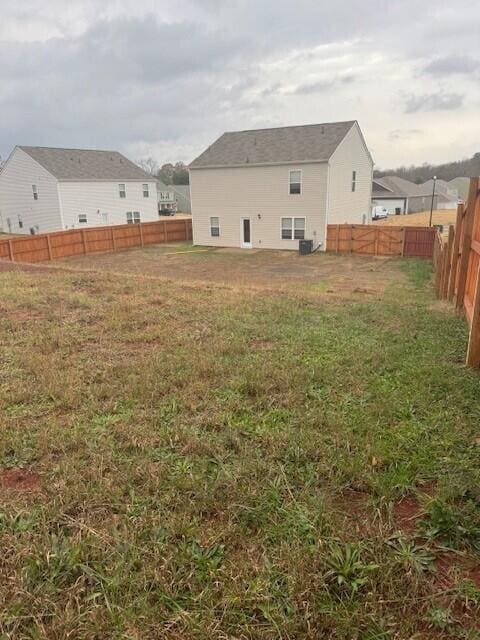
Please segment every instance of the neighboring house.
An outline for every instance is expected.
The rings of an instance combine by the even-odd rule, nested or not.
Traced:
[[[78,228],[158,220],[156,180],[118,152],[78,149],[63,149],[40,147],[16,146],[0,174],[0,212],[3,223],[3,230],[10,233],[31,234]]]
[[[409,213],[414,213],[430,209],[432,198],[432,190],[415,184],[402,178],[395,176],[385,176],[385,177],[373,179],[372,194],[372,206],[381,206],[387,209],[388,214],[393,215],[401,215]],[[434,199],[434,208],[437,208],[439,197],[438,192]]]
[[[360,223],[369,221],[373,162],[357,121],[232,132],[225,133],[190,165],[190,186],[192,206],[194,244],[250,248],[297,249],[300,239],[312,239],[315,247],[325,248],[327,223]]]
[[[171,211],[172,210],[181,213],[191,213],[190,194],[190,189],[189,185],[165,185],[162,181],[157,180],[158,202],[159,213],[163,210]]]
[[[468,200],[468,196],[470,184],[470,177],[458,177],[449,181],[448,185],[452,188],[457,190],[458,198],[464,201]]]
[[[177,204],[177,211],[180,213],[186,213],[190,214],[191,210],[190,185],[171,185],[171,187],[174,191],[175,197]]]
[[[458,190],[448,182],[441,179],[437,179],[435,185],[435,192],[438,194],[437,209],[456,209],[458,202]],[[434,180],[432,178],[421,185],[418,185],[423,188],[428,192],[432,193]]]

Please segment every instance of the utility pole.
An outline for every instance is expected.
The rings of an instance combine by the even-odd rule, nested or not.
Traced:
[[[432,217],[433,213],[434,201],[436,185],[437,178],[435,175],[433,178],[433,186],[431,204],[430,214],[429,227],[433,226],[432,225]]]

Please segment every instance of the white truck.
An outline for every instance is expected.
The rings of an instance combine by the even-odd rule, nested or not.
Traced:
[[[387,218],[388,214],[388,212],[386,208],[380,205],[377,205],[372,207],[372,220],[376,220],[380,219]]]

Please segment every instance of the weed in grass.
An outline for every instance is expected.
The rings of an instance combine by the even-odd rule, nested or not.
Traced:
[[[333,593],[337,593],[340,597],[347,596],[354,596],[367,582],[371,574],[380,567],[376,564],[363,561],[362,552],[366,551],[358,544],[347,544],[343,545],[338,542],[331,542],[328,547],[325,560],[328,570],[325,576],[326,581]]]
[[[478,502],[469,498],[450,503],[440,497],[435,497],[427,507],[427,516],[422,525],[425,535],[433,539],[438,539],[444,544],[453,548],[470,547],[480,550],[480,512]]]
[[[389,539],[388,543],[392,550],[392,554],[395,562],[403,569],[408,576],[413,577],[419,577],[423,572],[433,570],[433,565],[434,557],[428,549],[424,546],[416,544],[412,541],[407,540],[403,537],[397,537]]]

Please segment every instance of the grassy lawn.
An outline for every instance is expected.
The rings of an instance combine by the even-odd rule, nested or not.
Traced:
[[[304,639],[382,640],[479,638],[480,600],[480,376],[463,365],[467,332],[463,321],[434,300],[429,263],[412,260],[384,262],[388,277],[370,269],[371,294],[365,280],[367,260],[334,256],[339,271],[346,260],[353,280],[358,273],[365,291],[348,288],[343,298],[330,291],[346,279],[330,272],[315,285],[298,277],[291,289],[269,287],[254,289],[116,275],[112,273],[13,272],[0,274],[0,406],[2,425],[0,440],[0,638],[16,639]],[[316,256],[319,272],[330,256]]]

